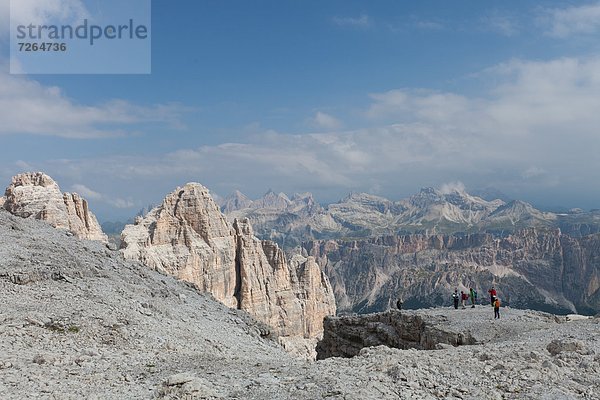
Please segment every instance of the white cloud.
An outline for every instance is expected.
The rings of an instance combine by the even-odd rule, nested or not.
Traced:
[[[15,164],[18,168],[24,171],[32,171],[36,170],[32,165],[22,160],[18,160]]]
[[[335,130],[339,129],[342,125],[341,121],[331,115],[321,111],[317,111],[315,115],[311,120],[312,125],[318,128],[329,130]]]
[[[542,176],[546,174],[546,172],[543,168],[535,167],[537,166],[533,166],[528,168],[522,173],[522,177],[526,179],[536,178]]]
[[[335,24],[339,26],[346,26],[360,28],[366,28],[372,25],[372,19],[366,14],[362,14],[358,17],[348,17],[336,16],[332,19]]]
[[[458,181],[456,182],[450,182],[442,184],[439,190],[442,194],[451,194],[456,192],[463,193],[467,190],[465,186],[462,182]]]
[[[77,193],[87,199],[101,199],[102,195],[99,193],[93,190],[82,184],[74,184],[71,188],[72,191]]]
[[[114,198],[110,196],[100,193],[91,189],[83,184],[74,184],[70,187],[72,191],[79,194],[87,200],[94,200],[103,202],[113,206],[120,209],[132,208],[136,204],[130,199]]]
[[[585,59],[566,58],[542,62],[514,60],[489,69],[483,73],[483,77],[499,83],[488,93],[479,97],[469,97],[453,93],[403,89],[370,95],[374,102],[365,114],[375,120],[407,120],[430,124],[444,130],[457,129],[464,135],[471,132],[481,136],[488,134],[510,137],[559,134],[580,135],[589,139],[596,136],[594,127],[600,123],[600,115],[596,110],[600,109],[600,58]]]
[[[26,77],[10,75],[0,70],[0,134],[29,134],[55,136],[70,138],[93,138],[125,135],[135,124],[163,123],[175,128],[181,128],[180,116],[186,109],[174,104],[157,105],[153,107],[141,107],[123,100],[115,99],[103,104],[95,105],[79,104],[65,95],[60,88],[53,86],[46,86]]]
[[[292,135],[269,131],[254,136],[243,143],[226,143],[176,151],[161,155],[125,156],[83,160],[59,160],[35,166],[72,182],[88,182],[101,193],[116,193],[115,198],[135,199],[137,204],[158,200],[175,187],[189,181],[199,181],[222,195],[238,188],[251,195],[271,187],[287,192],[312,191],[323,201],[339,198],[349,191],[361,191],[375,188],[383,195],[392,197],[409,194],[421,186],[442,186],[443,190],[461,189],[463,181],[468,187],[496,187],[518,197],[523,193],[545,193],[558,205],[562,196],[600,196],[600,191],[588,183],[596,181],[600,163],[600,138],[597,134],[600,116],[600,58],[583,59],[565,58],[541,62],[514,60],[489,69],[480,74],[483,80],[497,83],[488,92],[473,96],[419,89],[400,89],[371,95],[371,103],[364,111],[366,128],[326,133]]]
[[[513,132],[550,135],[552,132],[564,135],[580,135],[589,139],[596,136],[594,128],[600,121],[600,116],[597,111],[600,107],[600,58],[586,59],[565,58],[544,62],[528,62],[516,60],[498,66],[489,72],[506,82],[497,87],[492,93],[494,97],[487,107],[486,112],[492,119]]]
[[[437,31],[442,30],[445,28],[444,24],[443,24],[439,22],[426,20],[419,20],[414,23],[415,27],[419,29],[426,30]]]
[[[557,9],[550,9],[546,10],[542,21],[548,28],[546,33],[551,36],[559,38],[566,38],[578,34],[594,34],[600,31],[600,2],[597,2],[589,4]]]
[[[108,203],[119,209],[125,209],[132,208],[136,206],[136,203],[130,199],[114,198],[116,199],[110,199],[109,198]]]

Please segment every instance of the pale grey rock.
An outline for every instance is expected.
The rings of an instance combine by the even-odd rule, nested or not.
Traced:
[[[317,356],[319,360],[331,357],[352,357],[360,353],[364,348],[382,345],[402,349],[415,349],[424,350],[443,349],[446,345],[455,346],[476,344],[477,340],[472,335],[470,331],[465,331],[446,329],[440,327],[448,320],[443,315],[431,316],[422,316],[410,311],[400,312],[395,310],[390,312],[373,314],[335,317],[326,317],[324,325],[324,336],[317,346]]]
[[[246,196],[242,193],[237,190],[229,196],[222,202],[224,203],[219,204],[222,212],[226,214],[236,211],[244,209],[250,207],[253,202]]]
[[[237,307],[236,290],[236,240],[233,230],[219,211],[206,188],[198,184],[190,183],[168,195],[161,204],[153,209],[144,218],[140,217],[134,225],[127,225],[121,234],[122,252],[126,259],[140,261],[151,268],[171,275],[194,284],[202,290],[210,293],[218,300],[230,307]]]
[[[25,218],[32,218],[45,221],[56,228],[65,229],[72,233],[79,238],[107,242],[107,237],[103,232],[94,214],[90,211],[86,200],[75,193],[62,193],[57,183],[49,176],[41,172],[20,174],[12,178],[12,182],[7,188],[2,206],[12,214]]]
[[[139,263],[126,262],[120,257],[108,257],[105,245],[70,237],[40,221],[18,218],[0,209],[0,392],[1,399],[51,398],[68,399],[168,399],[217,398],[259,400],[307,400],[327,398],[366,399],[423,399],[446,398],[485,399],[553,399],[600,398],[599,356],[600,352],[599,318],[556,323],[552,314],[504,308],[502,321],[494,320],[489,305],[460,311],[448,308],[412,311],[417,316],[430,320],[439,319],[438,329],[454,332],[469,332],[481,344],[424,351],[413,349],[403,350],[381,346],[364,348],[353,358],[333,358],[311,363],[294,358],[275,342],[260,335],[260,324],[243,311],[230,309],[186,283],[148,269]],[[545,347],[554,340],[581,341],[587,354],[564,351],[553,357]],[[192,378],[172,387],[164,384],[172,375],[188,373]],[[153,316],[139,314],[140,304],[150,305]],[[28,277],[27,282],[13,282],[12,276]],[[38,365],[32,361],[38,354],[46,362]],[[491,370],[495,365],[504,365],[504,370]],[[35,319],[45,326],[29,322]]]
[[[554,340],[548,344],[547,349],[550,354],[554,356],[559,354],[563,352],[576,352],[581,353],[585,351],[584,342],[577,340]]]
[[[240,276],[239,307],[262,321],[275,328],[280,336],[303,336],[308,339],[319,337],[323,330],[323,320],[326,316],[335,314],[335,300],[328,280],[312,257],[306,258],[295,256],[289,263],[281,249],[273,242],[261,241],[255,237],[249,223],[247,219],[240,221],[234,221],[237,243],[237,259]]]
[[[205,187],[196,183],[190,183],[168,195],[162,203],[134,225],[127,225],[122,235],[122,252],[126,259],[140,261],[151,268],[164,272],[191,283],[209,293],[229,307],[242,309],[271,327],[278,336],[301,336],[307,339],[315,338],[322,334],[322,321],[325,316],[335,314],[335,300],[328,280],[312,257],[304,258],[295,257],[289,262],[281,249],[274,243],[260,240],[255,237],[251,226],[246,219],[229,224]]]
[[[167,386],[173,386],[182,385],[195,379],[197,377],[192,373],[187,372],[189,373],[181,373],[173,375],[167,378],[167,380],[163,383]]]

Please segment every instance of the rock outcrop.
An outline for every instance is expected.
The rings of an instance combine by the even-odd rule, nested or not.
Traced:
[[[107,242],[107,237],[103,232],[94,214],[89,210],[87,201],[75,193],[62,193],[57,183],[49,176],[41,172],[20,174],[12,178],[12,182],[6,190],[2,203],[2,207],[14,215],[26,218],[32,218],[44,221],[57,228],[69,230],[78,238]]]
[[[450,328],[442,328],[447,318],[440,316],[429,316],[408,312],[388,311],[390,312],[363,315],[332,317],[326,317],[324,324],[324,336],[317,346],[317,359],[323,359],[333,357],[353,357],[359,354],[362,348],[383,345],[394,348],[405,349],[432,350],[441,348],[445,345],[452,346],[477,344],[476,340],[469,331],[464,332]]]
[[[394,304],[397,297],[403,297],[405,307],[416,308],[450,304],[450,294],[456,288],[466,291],[471,287],[478,291],[480,301],[486,301],[488,288],[495,284],[503,301],[512,306],[559,313],[573,313],[596,314],[600,309],[600,234],[575,238],[562,234],[559,229],[547,230],[528,228],[503,238],[490,234],[443,235],[396,235],[357,241],[316,241],[304,245],[308,254],[314,256],[330,278],[335,291],[338,307],[343,312],[371,312],[384,311]]]
[[[277,334],[284,336],[301,336],[312,339],[322,334],[322,322],[324,317],[335,313],[335,302],[329,282],[313,258],[296,256],[288,261],[283,251],[273,242],[260,240],[255,237],[252,228],[246,219],[229,224],[206,188],[196,183],[190,183],[168,195],[160,206],[156,207],[143,218],[139,218],[134,225],[128,225],[122,233],[122,252],[127,259],[139,260],[150,267],[167,273],[194,284],[228,306],[244,310],[273,328]]]
[[[317,337],[322,333],[324,316],[335,314],[333,293],[328,281],[312,257],[294,256],[289,263],[284,253],[275,242],[261,241],[255,237],[248,220],[234,221],[237,243],[237,262],[240,278],[238,297],[238,307],[273,327],[283,336],[293,336],[301,333],[307,338]]]

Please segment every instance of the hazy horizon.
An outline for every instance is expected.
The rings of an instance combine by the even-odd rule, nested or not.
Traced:
[[[517,200],[526,201],[539,210],[559,213],[578,208],[588,212],[592,210],[599,209],[594,207],[586,208],[575,206],[571,207],[563,204],[540,204],[532,203],[523,199],[513,198],[493,188],[467,188],[459,182],[453,182],[434,189],[439,190],[452,190],[457,186],[462,186],[462,190],[466,191],[468,194],[480,197],[478,192],[485,191],[495,193],[499,196],[492,196],[487,200],[500,199],[508,201]],[[159,198],[154,201],[148,201],[139,208],[135,210],[131,210],[131,213],[115,214],[111,217],[97,212],[98,219],[101,224],[107,222],[123,222],[134,217],[140,211],[149,207],[154,207],[160,204],[165,196],[176,189],[175,187],[170,192]],[[422,186],[414,192],[397,198],[391,198],[378,194],[366,192],[349,192],[338,198],[327,200],[323,200],[319,198],[312,193],[316,202],[323,206],[340,202],[353,193],[365,193],[381,197],[394,202],[406,199],[413,195],[416,195],[420,190],[431,186]],[[307,192],[290,192],[288,193],[276,190],[272,188],[268,188],[262,192],[255,190],[253,195],[239,191],[251,200],[258,200],[271,191],[277,194],[284,193],[289,199],[295,194],[301,194]],[[226,194],[216,193],[208,188],[214,200],[224,199],[233,194],[233,192]],[[91,210],[96,213],[96,210]]]

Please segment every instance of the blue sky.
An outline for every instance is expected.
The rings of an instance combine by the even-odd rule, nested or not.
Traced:
[[[221,196],[238,189],[255,198],[270,188],[288,193],[312,191],[321,202],[335,201],[352,191],[365,191],[398,200],[424,187],[459,182],[472,189],[492,186],[510,195],[543,206],[600,208],[600,188],[597,184],[600,144],[600,2],[596,1],[282,1],[256,1],[152,0],[152,75],[8,75],[8,0],[0,0],[0,142],[0,181],[8,185],[11,175],[27,170],[43,170],[52,175],[65,191],[75,190],[86,196],[101,219],[125,217],[188,181],[199,181]],[[84,10],[93,15],[99,0],[21,0],[24,14],[28,6],[44,4],[56,12]]]

